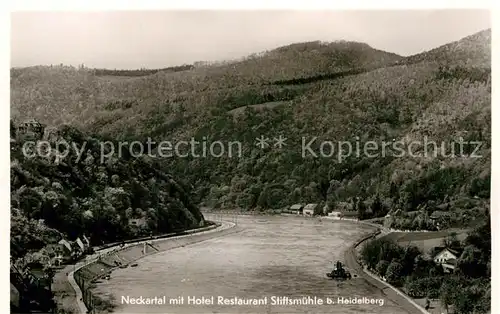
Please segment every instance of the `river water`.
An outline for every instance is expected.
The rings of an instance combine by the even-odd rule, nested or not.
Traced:
[[[243,231],[148,256],[138,261],[138,267],[117,270],[112,273],[110,280],[99,283],[95,291],[100,295],[113,299],[117,306],[113,311],[117,313],[300,313],[407,313],[385,297],[383,293],[360,278],[340,282],[328,279],[325,274],[333,268],[335,260],[342,260],[344,250],[369,231],[366,226],[352,223],[299,217],[257,216],[246,217],[240,216],[237,221]],[[236,297],[244,299],[267,299],[267,304],[251,305],[228,305],[218,304],[218,297],[229,299]],[[127,304],[124,299],[157,297],[166,300],[166,304]],[[347,299],[364,298],[377,304],[338,304],[338,297]],[[295,299],[308,296],[312,299],[301,305],[293,305],[284,298]],[[211,300],[213,296],[214,304],[188,304],[189,300]],[[328,298],[337,304],[326,304]],[[182,300],[175,303],[169,299]]]

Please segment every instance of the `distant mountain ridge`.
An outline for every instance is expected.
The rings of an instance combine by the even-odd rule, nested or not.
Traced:
[[[387,209],[415,210],[425,208],[430,212],[438,206],[450,206],[458,220],[451,223],[457,225],[474,221],[462,217],[483,217],[489,198],[491,147],[491,31],[487,30],[412,57],[404,57],[374,49],[364,43],[342,42],[325,43],[319,42],[299,43],[285,46],[233,63],[199,67],[190,70],[171,73],[159,72],[148,76],[116,80],[102,79],[85,70],[45,67],[22,71],[13,76],[11,83],[11,108],[14,118],[32,116],[47,124],[67,123],[119,140],[164,140],[175,141],[193,138],[226,141],[237,140],[245,144],[242,158],[167,158],[158,160],[158,164],[194,186],[193,196],[196,201],[218,207],[256,209],[282,208],[293,203],[307,202],[342,203],[371,205],[378,197]],[[341,162],[328,158],[303,158],[296,149],[302,137],[334,141],[371,141],[402,140],[406,143],[421,140],[426,136],[449,145],[462,137],[467,141],[482,141],[481,159],[432,156],[427,158],[351,156]],[[283,134],[288,140],[287,150],[260,151],[251,142],[262,135],[271,137]]]
[[[427,60],[436,61],[442,63],[449,63],[460,62],[460,65],[466,65],[480,67],[491,67],[491,29],[484,30],[456,41],[441,46],[422,53],[421,53],[404,58],[406,63],[415,63]]]

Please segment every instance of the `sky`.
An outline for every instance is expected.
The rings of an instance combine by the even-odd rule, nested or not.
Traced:
[[[371,11],[331,11],[112,11],[90,12],[11,12],[11,67],[56,64],[78,65],[83,63],[88,67],[119,69],[158,68],[192,63],[198,61],[218,61],[238,58],[292,43],[317,40],[326,41],[344,40],[364,42],[375,48],[407,56],[434,48],[491,27],[490,13],[486,10],[419,10],[389,11],[385,10]]]

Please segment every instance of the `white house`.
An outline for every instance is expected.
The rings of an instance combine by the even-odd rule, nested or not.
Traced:
[[[88,238],[84,235],[83,236],[83,240],[85,245],[88,247],[90,246],[90,242]]]
[[[457,260],[459,256],[459,252],[455,250],[447,248],[445,248],[435,255],[433,259],[435,263],[440,265],[444,268],[445,272],[451,272],[455,269],[456,263]]]
[[[69,253],[73,253],[71,252],[73,251],[71,245],[67,240],[63,239],[62,239],[57,243],[59,244],[63,246],[64,246]]]
[[[342,212],[338,211],[334,211],[327,214],[329,215],[327,216],[331,217],[335,219],[341,219],[342,217]]]
[[[323,214],[326,215],[328,214],[330,210],[330,206],[327,204],[326,203],[323,207]]]
[[[85,250],[85,246],[81,239],[79,237],[76,239],[76,243],[82,252],[86,251]]]
[[[313,216],[315,210],[318,205],[319,204],[308,204],[304,207],[303,211],[303,215],[306,216]]]
[[[130,219],[129,220],[129,225],[131,226],[135,226],[141,228],[139,227],[144,227],[148,224],[147,223],[145,218],[132,218]]]

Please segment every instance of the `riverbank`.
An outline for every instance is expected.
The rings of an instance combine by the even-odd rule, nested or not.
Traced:
[[[369,284],[379,289],[389,299],[403,308],[407,313],[416,314],[428,313],[423,307],[419,305],[412,299],[396,288],[383,281],[363,267],[359,261],[358,256],[358,250],[364,242],[377,237],[386,235],[391,232],[384,227],[371,223],[356,221],[358,223],[377,228],[378,229],[368,234],[354,244],[344,253],[345,263],[347,267],[353,270]]]
[[[117,245],[103,249],[81,261],[74,265],[68,265],[57,271],[52,287],[54,294],[54,298],[57,305],[58,313],[86,313],[87,309],[83,302],[83,297],[89,297],[82,294],[81,289],[77,286],[76,281],[83,280],[88,283],[103,277],[111,273],[114,269],[132,264],[143,257],[162,251],[189,244],[206,240],[220,234],[238,231],[233,229],[235,225],[231,223],[218,223],[218,224],[196,229],[186,231],[180,236],[157,237],[156,239],[140,240],[136,242],[130,242],[124,246]],[[144,255],[144,243],[149,243],[153,245],[146,245],[146,251]]]
[[[363,236],[344,252],[344,264],[360,277],[366,281],[366,283],[380,290],[386,297],[388,299],[397,304],[408,313],[413,314],[429,313],[413,300],[398,289],[388,284],[366,270],[360,262],[358,258],[360,249],[363,243],[371,239],[386,236],[392,232],[381,225],[369,222],[361,221],[353,219],[327,219],[328,221],[335,222],[351,223],[356,224],[361,224],[371,228],[372,230]],[[323,219],[326,217],[320,217]]]
[[[233,222],[221,222],[219,227],[211,230],[201,232],[191,235],[185,235],[171,238],[148,241],[153,245],[148,245],[144,246],[144,243],[132,246],[126,249],[111,253],[88,267],[82,268],[80,274],[86,281],[91,283],[89,288],[93,296],[92,298],[94,306],[94,313],[107,313],[111,312],[115,305],[115,301],[108,295],[101,295],[94,293],[98,280],[112,275],[112,271],[118,268],[136,267],[139,260],[147,256],[181,247],[182,247],[205,241],[228,234],[234,233],[240,231]],[[146,247],[146,253],[143,252]]]

